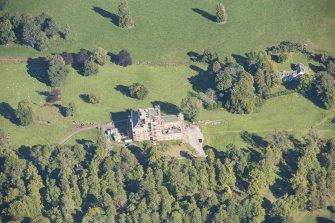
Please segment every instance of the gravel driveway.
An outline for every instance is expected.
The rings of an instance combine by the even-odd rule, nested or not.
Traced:
[[[203,149],[203,145],[204,137],[199,127],[197,126],[191,125],[190,127],[186,127],[185,132],[183,137],[183,141],[186,143],[190,144],[196,151],[197,153],[193,156],[198,157],[205,157],[207,156],[204,151]]]

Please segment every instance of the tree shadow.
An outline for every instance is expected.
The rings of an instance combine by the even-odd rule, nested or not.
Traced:
[[[263,149],[267,147],[268,146],[268,142],[266,141],[260,136],[254,133],[249,133],[248,131],[244,131],[240,133],[240,135],[241,139],[248,144],[256,148],[261,148]]]
[[[79,96],[84,102],[89,103],[89,95],[87,94],[80,94],[80,96]]]
[[[201,54],[198,53],[193,51],[189,51],[187,54],[190,58],[191,61],[195,62],[199,62],[201,57]]]
[[[203,10],[196,8],[191,8],[192,10],[193,11],[199,14],[205,18],[213,22],[216,22],[216,16],[209,13]]]
[[[29,160],[27,161],[32,161],[31,154],[31,148],[27,146],[22,145],[18,148],[17,153],[18,157],[22,159]]]
[[[118,26],[119,18],[119,16],[113,13],[107,11],[99,7],[95,6],[91,9],[94,11],[104,17],[110,19],[113,24],[117,26]]]
[[[243,56],[235,54],[232,54],[232,56],[239,65],[243,66],[243,67],[247,72],[248,68],[247,58]]]
[[[318,66],[310,63],[308,64],[311,70],[316,73],[321,71],[325,71],[326,69],[322,66]]]
[[[112,121],[114,125],[119,131],[121,135],[123,135],[128,136],[131,131],[130,120],[129,122],[130,116],[130,111],[123,111],[119,112],[111,112],[110,115]]]
[[[317,223],[335,223],[334,221],[324,217],[317,217],[316,219]]]
[[[109,52],[106,54],[110,57],[110,61],[113,63],[117,64],[118,60],[118,55],[111,52]]]
[[[62,106],[64,105],[57,104],[53,104],[53,107],[54,105],[57,109],[58,108],[60,114],[64,117],[66,117],[66,107]]]
[[[30,76],[47,85],[49,85],[50,84],[49,79],[47,74],[48,64],[48,63],[45,58],[41,57],[37,57],[39,58],[28,58],[27,63],[27,71]]]
[[[117,85],[114,89],[120,92],[124,95],[130,97],[131,97],[130,94],[129,87],[124,85]]]
[[[11,122],[16,125],[19,125],[19,123],[16,116],[15,111],[16,110],[12,108],[9,104],[5,102],[1,102],[0,105],[0,115],[7,119]]]
[[[179,107],[174,104],[164,101],[154,101],[150,103],[154,106],[157,105],[159,105],[162,112],[166,114],[178,114],[180,111]]]
[[[282,179],[278,178],[273,185],[270,186],[270,190],[272,193],[274,197],[279,198],[285,195],[285,194],[289,194],[289,195],[293,194],[294,191],[292,190],[291,185],[289,181],[285,179]]]
[[[214,78],[212,74],[194,65],[190,65],[190,68],[198,73],[197,75],[188,78],[188,79],[192,86],[193,90],[200,92],[204,92],[209,88],[213,88],[214,90]]]
[[[50,96],[50,92],[48,91],[36,91],[39,95],[47,97]]]

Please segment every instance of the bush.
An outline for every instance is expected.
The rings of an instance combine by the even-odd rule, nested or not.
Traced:
[[[89,94],[88,97],[88,102],[93,104],[97,104],[101,102],[102,100],[102,95],[100,94]]]
[[[118,65],[126,67],[130,65],[132,65],[132,59],[130,53],[126,50],[121,50],[118,55]]]
[[[70,39],[70,32],[71,34],[69,25],[66,25],[62,33],[62,37],[63,39],[68,40]]]
[[[83,68],[83,73],[86,77],[87,76],[93,75],[98,73],[99,71],[98,65],[92,60],[89,60],[85,62]]]
[[[94,49],[91,56],[91,59],[95,61],[94,62],[100,65],[104,65],[108,60],[109,59],[107,53],[108,52],[104,49],[100,47],[98,47]]]
[[[58,86],[67,78],[69,71],[68,67],[66,67],[65,63],[62,57],[58,55],[53,55],[49,57],[48,62],[48,70],[47,72],[50,84],[53,87]]]
[[[33,113],[32,109],[28,100],[23,100],[18,103],[18,107],[16,111],[16,117],[20,124],[20,125],[25,126],[26,126],[30,125],[33,121]]]
[[[136,83],[132,84],[129,88],[130,96],[134,98],[136,98],[142,100],[148,95],[148,91],[146,87],[143,85],[139,83]]]
[[[65,111],[65,116],[68,117],[73,117],[77,116],[77,110],[76,105],[72,102],[71,101]]]

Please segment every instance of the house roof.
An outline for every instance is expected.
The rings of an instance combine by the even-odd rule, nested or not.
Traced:
[[[179,121],[179,119],[177,115],[165,115],[167,116],[163,116],[161,117],[164,122],[175,122]]]

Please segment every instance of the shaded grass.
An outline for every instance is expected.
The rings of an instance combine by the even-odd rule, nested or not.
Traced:
[[[305,43],[317,49],[335,52],[335,13],[335,2],[331,0],[282,0],[278,1],[256,0],[228,0],[224,2],[228,15],[228,22],[222,26],[214,22],[211,16],[215,14],[215,7],[218,1],[186,0],[157,0],[129,1],[131,13],[136,25],[135,29],[125,30],[120,28],[115,25],[118,1],[103,1],[93,0],[89,1],[77,0],[70,1],[66,0],[53,1],[49,0],[11,0],[6,9],[12,13],[29,13],[36,15],[44,11],[56,18],[63,28],[67,23],[71,28],[71,37],[69,41],[65,41],[59,38],[49,41],[49,51],[40,53],[26,46],[0,47],[0,55],[15,56],[31,56],[46,55],[52,52],[71,51],[76,51],[82,48],[92,49],[97,46],[101,46],[115,53],[124,48],[128,49],[134,57],[134,62],[149,62],[176,63],[188,61],[187,52],[192,51],[200,52],[208,48],[215,49],[219,54],[236,53],[240,54],[253,50],[261,50],[285,40]],[[192,10],[194,8],[199,9],[202,15]]]

